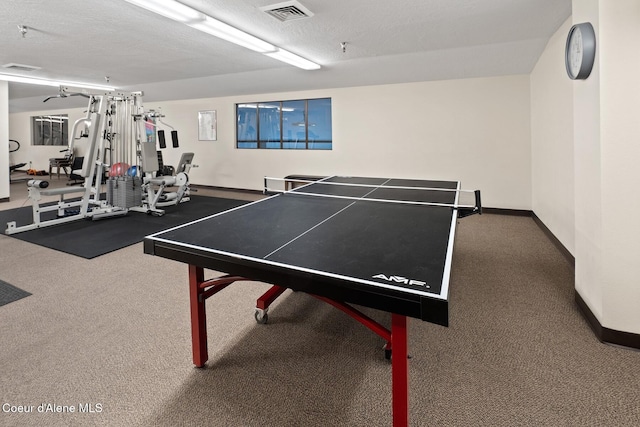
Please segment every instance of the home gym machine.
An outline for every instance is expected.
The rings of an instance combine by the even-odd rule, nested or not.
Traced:
[[[159,168],[155,140],[155,123],[142,105],[142,92],[132,92],[128,93],[116,91],[92,92],[82,88],[60,86],[60,97],[82,94],[88,98],[87,115],[75,122],[69,137],[69,152],[74,152],[74,139],[77,131],[81,131],[82,136],[87,138],[82,169],[74,172],[85,179],[82,187],[48,188],[48,182],[36,179],[28,181],[28,195],[32,203],[33,223],[19,226],[13,221],[7,223],[6,235],[89,218],[94,220],[124,215],[130,210],[157,215],[165,213],[160,207],[189,200],[188,171],[194,154],[188,153],[182,173],[172,177],[155,176]],[[59,196],[58,203],[41,205],[42,196]],[[172,185],[179,187],[174,195],[165,189]],[[102,183],[106,182],[106,196],[102,191]],[[64,197],[72,194],[77,196],[69,201]]]
[[[141,161],[143,170],[142,201],[141,206],[133,206],[129,210],[160,216],[164,214],[162,207],[176,205],[190,200],[190,191],[188,174],[191,168],[197,166],[192,164],[194,153],[182,153],[177,169],[165,166],[162,161],[162,152],[157,150],[154,164],[153,159],[143,157]],[[156,120],[172,129],[171,134],[173,147],[177,149],[179,145],[177,133],[172,127],[162,121],[164,115],[151,109],[147,114],[145,123],[148,141],[152,141],[155,148],[155,137],[157,133],[160,149],[167,148],[163,130],[156,130]],[[151,152],[146,154],[151,156]]]

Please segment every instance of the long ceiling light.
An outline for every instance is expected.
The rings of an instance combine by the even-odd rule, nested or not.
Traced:
[[[100,85],[88,84],[78,82],[58,81],[39,78],[18,76],[16,75],[0,74],[0,81],[6,81],[10,82],[31,84],[57,87],[64,86],[68,86],[79,87],[89,89],[109,91],[113,91],[117,90],[113,87]]]
[[[273,52],[276,48],[275,46],[251,35],[222,22],[208,16],[204,19],[205,20],[187,24],[190,26],[201,31],[236,44],[260,53]]]
[[[318,64],[285,50],[280,48],[273,52],[265,53],[265,55],[297,67],[307,70],[313,70],[321,68]]]
[[[186,23],[202,20],[206,17],[204,14],[176,1],[170,0],[125,0],[125,1],[166,17],[179,22]]]
[[[175,0],[124,0],[130,3],[189,26],[195,29],[244,47],[297,67],[307,70],[320,69],[320,65],[287,51],[227,24],[181,3]]]

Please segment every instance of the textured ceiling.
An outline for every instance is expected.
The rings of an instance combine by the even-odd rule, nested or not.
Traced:
[[[111,85],[124,90],[144,90],[146,101],[155,101],[353,86],[530,73],[550,37],[571,14],[571,0],[389,0],[385,2],[366,0],[298,0],[315,15],[310,18],[281,22],[259,9],[282,0],[186,0],[182,2],[265,40],[321,64],[322,70],[304,71],[198,31],[120,0],[1,0],[0,5],[0,64],[17,63],[42,67],[36,71],[18,73],[23,75],[100,84],[109,76]],[[56,88],[10,83],[10,112],[44,109],[43,98],[56,92]],[[83,100],[68,98],[63,107],[83,106]],[[26,37],[21,36],[18,25],[28,26]],[[347,41],[346,52],[342,51],[340,43]]]

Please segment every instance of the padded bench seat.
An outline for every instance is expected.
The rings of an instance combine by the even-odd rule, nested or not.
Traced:
[[[61,195],[75,193],[80,192],[84,192],[86,188],[82,187],[60,187],[62,188],[44,189],[40,189],[39,192],[42,195],[48,196],[55,195]]]

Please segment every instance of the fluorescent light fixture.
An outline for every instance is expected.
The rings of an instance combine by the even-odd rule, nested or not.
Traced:
[[[320,65],[299,56],[283,49],[279,48],[274,52],[265,53],[265,55],[297,67],[307,70],[314,70],[322,68]]]
[[[71,86],[97,90],[114,91],[115,88],[106,86],[73,82],[57,81],[45,79],[4,74],[0,74],[0,80],[5,81],[20,83],[49,86],[57,87],[62,86]]]
[[[174,0],[124,0],[130,3],[179,22],[186,23],[197,21],[201,21],[205,19],[205,15],[192,8]]]
[[[206,18],[202,21],[188,23],[188,25],[201,31],[244,47],[260,53],[272,52],[278,49],[273,45],[249,34],[208,16]]]
[[[306,70],[313,70],[321,68],[319,65],[280,48],[234,27],[196,10],[175,0],[124,0],[130,3],[178,22],[186,24],[195,29],[260,53],[263,53],[273,58]]]
[[[52,86],[59,86],[59,83],[52,81],[28,77],[16,76],[10,75],[0,74],[0,80],[5,81],[30,84]]]

